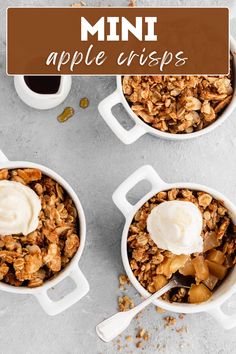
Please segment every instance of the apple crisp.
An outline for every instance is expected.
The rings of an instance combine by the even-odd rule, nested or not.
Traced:
[[[148,125],[163,132],[175,134],[191,133],[203,129],[213,123],[230,103],[233,95],[233,77],[232,73],[228,76],[132,76],[124,76],[122,80],[123,93],[133,112]]]
[[[68,264],[75,254],[78,249],[80,244],[79,231],[79,221],[76,208],[72,200],[67,193],[56,181],[45,175],[39,169],[4,169],[0,170],[0,180],[9,180],[21,183],[29,187],[39,196],[42,207],[39,216],[39,222],[36,230],[25,236],[21,234],[14,235],[0,236],[0,281],[16,286],[36,287],[42,285],[44,281],[50,279],[63,269]]]
[[[160,192],[147,201],[138,211],[133,219],[129,229],[127,244],[129,263],[134,275],[143,287],[151,293],[155,292],[164,286],[172,276],[177,272],[184,276],[190,277],[191,283],[190,289],[182,288],[173,289],[163,295],[163,299],[172,302],[181,302],[198,303],[208,300],[216,288],[226,276],[229,271],[236,263],[236,238],[235,227],[223,202],[215,199],[210,195],[204,192],[185,189],[170,189],[172,190]],[[175,200],[188,201],[193,203],[198,207],[202,214],[203,218],[203,226],[201,235],[203,239],[203,252],[189,255],[176,255],[167,250],[161,249],[153,242],[147,230],[147,218],[153,208],[162,202],[170,200]]]

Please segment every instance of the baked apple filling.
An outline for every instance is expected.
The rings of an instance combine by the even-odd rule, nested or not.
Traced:
[[[191,284],[190,289],[184,288],[179,288],[173,289],[163,295],[163,299],[170,302],[195,303],[203,302],[209,299],[214,291],[225,278],[230,270],[236,262],[236,230],[228,211],[221,200],[217,200],[210,195],[204,192],[185,189],[170,189],[172,190],[160,192],[146,202],[138,211],[134,217],[130,226],[127,243],[130,266],[135,276],[142,286],[152,294],[164,286],[176,272],[191,279]],[[159,247],[153,240],[148,230],[147,221],[151,211],[161,203],[174,200],[179,201],[191,202],[198,208],[202,216],[202,229],[200,235],[203,241],[202,246],[202,251],[189,254],[176,254],[171,251]]]

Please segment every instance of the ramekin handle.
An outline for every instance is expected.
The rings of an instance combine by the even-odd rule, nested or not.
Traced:
[[[1,149],[0,152],[0,164],[2,162],[6,162],[10,160],[6,157],[6,156],[2,151]]]
[[[119,103],[123,103],[122,102],[121,94],[117,88],[112,94],[107,97],[98,105],[98,109],[102,117],[113,132],[124,144],[131,144],[137,140],[146,133],[146,130],[140,125],[136,123],[134,127],[129,130],[127,130],[121,125],[113,114],[112,112],[112,108]]]
[[[224,313],[222,309],[222,305],[221,305],[217,307],[212,309],[212,310],[207,311],[210,315],[216,319],[216,320],[223,328],[228,330],[236,327],[236,313],[232,315],[228,315]]]
[[[126,197],[128,192],[138,183],[143,180],[148,180],[151,184],[151,190],[158,188],[158,187],[163,188],[167,185],[159,176],[153,167],[149,165],[144,165],[138,169],[130,176],[117,188],[112,197],[114,202],[121,212],[126,216],[134,209],[135,209],[135,205],[133,205],[128,201]]]
[[[66,295],[59,301],[53,301],[48,295],[46,290],[40,293],[35,294],[40,304],[44,310],[47,314],[53,316],[58,314],[64,311],[73,305],[77,302],[89,292],[89,286],[88,282],[83,274],[80,269],[76,266],[69,276],[75,283],[76,287],[73,291]]]

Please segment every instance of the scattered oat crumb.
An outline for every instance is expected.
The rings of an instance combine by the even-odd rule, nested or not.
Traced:
[[[135,318],[138,322],[140,318],[142,312],[139,312],[135,317]]]
[[[120,296],[118,299],[118,303],[119,311],[126,311],[133,308],[134,306],[134,302],[129,296],[125,295],[126,296]]]
[[[143,347],[142,346],[142,342],[140,341],[136,343],[136,347],[139,348]]]
[[[183,314],[179,314],[178,318],[179,316],[179,319],[183,320],[181,319],[184,319],[185,315],[186,314],[181,313]]]
[[[148,333],[146,331],[143,337],[144,340],[147,341],[148,341],[150,337]]]
[[[130,335],[125,337],[126,341],[131,342],[133,339]]]
[[[85,1],[80,1],[79,3],[75,3],[71,5],[73,8],[79,8],[85,6],[86,6],[86,5]]]
[[[130,0],[128,6],[131,7],[137,7],[137,0]]]
[[[125,284],[126,285],[130,283],[128,277],[124,274],[120,274],[119,277],[119,286],[120,290],[126,290],[125,288]]]
[[[148,341],[150,337],[149,333],[144,329],[140,329],[137,334],[136,337],[137,338],[142,339],[146,341]]]
[[[137,338],[143,338],[143,336],[145,332],[145,330],[144,329],[140,329],[137,334],[136,337]]]
[[[181,326],[180,328],[176,329],[176,332],[179,333],[183,333],[183,332],[187,333],[187,327],[185,326]]]
[[[158,313],[162,313],[166,312],[164,309],[158,306],[156,308],[156,312]]]
[[[171,316],[167,316],[163,318],[165,322],[165,327],[168,327],[176,324],[176,318],[175,318]]]

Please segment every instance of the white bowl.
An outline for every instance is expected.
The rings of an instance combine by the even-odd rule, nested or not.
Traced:
[[[236,207],[223,195],[217,191],[207,187],[206,186],[193,183],[167,183],[163,181],[152,167],[148,165],[145,165],[137,170],[120,185],[113,194],[113,201],[123,214],[126,220],[123,232],[121,246],[122,260],[127,274],[132,284],[142,296],[146,298],[150,296],[150,294],[139,282],[134,275],[129,263],[127,251],[127,240],[129,228],[135,214],[145,202],[155,195],[156,193],[174,188],[187,188],[191,190],[195,190],[204,191],[210,194],[215,198],[219,200],[223,200],[227,209],[229,210],[232,220],[236,225]],[[236,291],[236,267],[234,267],[219,287],[214,291],[212,296],[208,301],[198,304],[190,304],[170,303],[160,299],[157,299],[154,303],[155,305],[170,311],[181,313],[189,313],[206,312],[211,314],[226,330],[236,326],[236,314],[232,315],[227,315],[223,312],[222,307],[226,300],[230,298]],[[134,205],[130,204],[126,197],[127,193],[139,182],[145,179],[151,183],[151,191],[149,192],[140,200]]]
[[[232,37],[231,40],[231,51],[233,54],[233,67],[235,75],[234,76],[234,90],[233,97],[231,102],[226,108],[216,121],[202,130],[187,134],[174,134],[166,132],[163,132],[150,126],[144,122],[133,112],[128,103],[123,93],[122,86],[122,76],[117,76],[117,88],[111,95],[107,96],[104,100],[100,102],[98,109],[102,117],[113,132],[124,144],[131,144],[137,140],[142,136],[148,133],[160,138],[171,140],[185,140],[195,138],[203,135],[213,130],[225,121],[231,114],[236,106],[236,43]],[[135,124],[130,130],[126,130],[118,121],[112,112],[113,107],[121,103]]]
[[[0,290],[7,292],[19,294],[30,294],[35,296],[46,313],[50,315],[55,315],[60,313],[73,305],[88,293],[89,289],[89,284],[78,266],[78,263],[81,257],[85,245],[86,229],[86,224],[84,212],[81,204],[75,192],[63,178],[55,172],[48,168],[42,165],[34,163],[22,161],[9,161],[5,155],[0,150],[0,169],[31,168],[36,168],[42,171],[46,175],[58,182],[66,191],[72,199],[76,207],[79,216],[80,238],[80,246],[74,257],[72,259],[64,269],[58,273],[58,275],[46,281],[43,285],[34,288],[22,287],[15,287],[2,282],[0,282]],[[58,301],[53,301],[47,294],[48,290],[54,287],[67,277],[71,278],[75,284],[75,289]]]
[[[57,93],[51,94],[40,94],[33,91],[29,88],[25,81],[24,76],[19,75],[14,77],[14,83],[16,91],[18,95],[24,103],[33,108],[43,110],[50,109],[55,107],[62,103],[66,98],[71,90],[72,80],[71,76],[61,76],[60,85]]]

